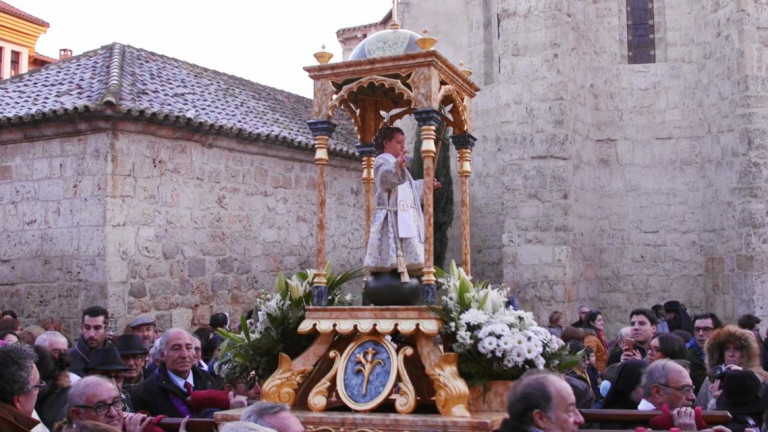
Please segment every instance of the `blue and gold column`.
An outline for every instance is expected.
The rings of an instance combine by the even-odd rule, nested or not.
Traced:
[[[469,178],[471,174],[471,153],[476,141],[475,137],[468,133],[451,135],[451,140],[458,152],[458,172],[460,179],[461,203],[461,228],[462,250],[462,266],[468,276],[471,276],[471,252],[470,229]]]
[[[435,109],[422,109],[414,111],[414,116],[419,126],[421,142],[421,154],[423,161],[423,174],[424,186],[423,209],[425,221],[425,260],[422,281],[421,304],[434,304],[436,300],[436,281],[434,263],[434,179],[436,150],[435,141],[436,136],[435,131],[441,120],[441,114]]]
[[[328,143],[337,125],[329,120],[312,120],[307,122],[315,141],[315,163],[318,169],[317,186],[317,231],[316,244],[317,248],[315,276],[312,288],[313,296],[313,306],[326,306],[328,298],[325,268],[325,229],[326,207],[326,175],[325,170],[329,160]]]
[[[355,146],[362,159],[362,181],[364,189],[364,197],[365,201],[364,205],[365,215],[365,246],[367,247],[370,234],[370,228],[373,212],[374,173],[374,160],[376,153],[373,143],[361,143]]]

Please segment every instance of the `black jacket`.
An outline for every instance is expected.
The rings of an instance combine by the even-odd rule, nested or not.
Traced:
[[[89,365],[90,357],[93,350],[86,343],[81,335],[74,347],[70,349],[68,353],[71,358],[71,364],[69,368],[69,371],[81,377],[85,376],[83,369]],[[106,338],[104,342],[99,348],[103,348],[111,346],[111,343]]]
[[[152,376],[144,381],[131,392],[133,407],[136,412],[148,412],[151,416],[162,415],[179,418],[184,416],[176,407],[173,402],[171,394],[175,395],[183,401],[187,398],[186,392],[175,385],[168,374],[165,364],[161,363],[158,368]],[[194,378],[195,390],[207,390],[216,389],[215,383],[212,377],[205,372],[194,366],[191,371]]]

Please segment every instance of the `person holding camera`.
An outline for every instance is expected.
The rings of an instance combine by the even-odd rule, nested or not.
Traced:
[[[717,401],[722,393],[722,381],[725,374],[730,371],[741,370],[751,370],[757,375],[762,383],[768,382],[768,373],[762,370],[759,349],[756,341],[752,333],[733,325],[727,325],[714,332],[707,342],[705,347],[708,371],[708,377],[702,385],[697,396],[695,404],[705,410],[716,410]]]

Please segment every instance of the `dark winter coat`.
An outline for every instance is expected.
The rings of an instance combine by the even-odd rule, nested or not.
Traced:
[[[139,412],[143,411],[149,413],[151,416],[162,415],[179,418],[184,416],[176,407],[173,402],[171,394],[175,395],[182,400],[185,400],[187,396],[186,392],[175,385],[168,374],[168,371],[164,363],[161,363],[153,376],[145,380],[136,388],[131,393],[134,411]],[[191,372],[194,378],[195,390],[209,390],[216,389],[215,383],[212,377],[194,365]]]

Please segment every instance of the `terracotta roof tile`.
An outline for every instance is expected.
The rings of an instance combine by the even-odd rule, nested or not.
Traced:
[[[0,0],[0,11],[21,19],[37,24],[44,27],[49,28],[49,23],[43,20],[25,12],[5,2]]]
[[[314,142],[306,122],[311,118],[311,100],[304,97],[131,46],[114,43],[0,82],[0,125],[17,124],[85,112],[95,115],[102,113],[163,122],[214,134],[233,136],[246,139],[262,139],[294,146],[311,148]],[[332,151],[351,156],[356,154],[357,135],[348,116],[340,115],[333,119],[338,125],[330,144]]]

